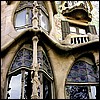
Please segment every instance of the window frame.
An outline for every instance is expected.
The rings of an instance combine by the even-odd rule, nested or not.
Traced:
[[[25,7],[15,12],[14,19],[14,27],[16,31],[22,29],[24,29],[28,27],[28,28],[31,27],[32,27],[32,19],[30,19],[30,16],[28,10],[30,10],[32,12],[32,7]],[[19,13],[23,11],[26,10],[25,17],[25,25],[17,27],[16,26],[16,18],[18,14]],[[26,20],[26,15],[28,12],[28,19],[27,18]],[[29,24],[26,23],[26,22],[27,21],[27,19]],[[32,15],[32,13],[30,14]],[[30,24],[30,22],[31,22],[31,23]]]
[[[90,92],[89,88],[91,88],[91,86],[95,86],[96,92],[96,96],[95,94],[96,98],[96,100],[98,95],[97,94],[97,87],[99,84],[99,82],[68,82],[67,79],[66,77],[64,90],[65,92],[64,93],[66,99],[66,97],[70,98],[70,94],[69,97],[67,93],[69,91],[66,91],[66,87],[71,86],[86,86],[88,89],[89,98],[90,100],[91,98],[89,92],[91,93],[91,90]],[[73,64],[71,68],[76,64],[77,62],[82,61],[83,61],[88,64],[88,63],[83,60],[79,60],[77,61]],[[68,76],[71,71],[71,69],[70,70],[67,76],[68,78]],[[96,73],[98,70],[97,68]],[[93,67],[93,66],[92,65],[92,67]],[[97,66],[96,65],[96,67],[97,67]],[[93,99],[93,98],[92,97],[92,99]]]
[[[33,8],[33,4],[32,3],[31,5],[27,3],[31,3],[35,1],[30,2],[32,1],[27,1],[23,2],[25,1],[21,1],[18,6],[16,10],[15,9],[14,18],[13,25],[15,30],[18,31],[28,28],[32,27],[33,26],[32,23],[32,18],[30,18],[30,16],[33,17],[33,10],[32,12]],[[44,2],[45,1],[37,1],[37,2],[39,6],[37,6],[37,8],[39,11],[38,17],[39,19],[39,25],[38,23],[39,28],[42,28],[45,32],[49,34],[50,30],[50,24],[48,23],[50,23],[49,19],[49,15],[47,9],[46,10],[46,6]],[[25,17],[25,25],[19,26],[20,25],[16,26],[16,19],[19,12],[19,15],[21,11],[23,11],[26,10],[25,16],[26,18],[27,12],[29,16],[28,15],[28,19],[26,19]],[[43,14],[47,19],[49,21],[45,24],[47,24],[46,27],[47,28],[43,28],[41,24],[41,17],[42,19],[41,14],[42,12]],[[31,15],[28,11],[28,8],[30,12],[31,10]],[[26,22],[28,20],[28,25]],[[26,4],[24,3],[26,2]]]
[[[22,77],[24,77],[25,76],[25,72],[28,72],[28,71],[31,72],[32,70],[31,67],[30,68],[24,66],[23,67],[21,66],[21,67],[18,67],[13,70],[12,71],[10,70],[12,66],[12,64],[15,60],[20,50],[23,50],[24,48],[32,51],[32,48],[30,48],[31,47],[31,45],[26,45],[25,44],[17,51],[17,53],[15,54],[15,57],[13,59],[11,64],[11,67],[9,68],[8,75],[7,75],[7,80],[8,80],[7,83],[8,83],[7,88],[8,89],[11,80],[9,80],[9,77],[15,76],[21,73],[22,70],[24,70],[25,71],[24,74]],[[53,73],[52,73],[52,76],[48,73],[48,71],[46,71],[43,69],[44,65],[42,66],[42,68],[39,68],[39,70],[38,73],[41,73],[42,75],[44,75],[42,76],[43,77],[43,76],[46,77],[47,80],[50,82],[50,86],[51,86],[50,91],[51,91],[51,98],[54,98],[54,95],[52,91],[53,91],[53,83],[55,83],[53,82]],[[40,51],[41,52],[42,51],[42,54],[44,53],[45,57],[46,57],[48,64],[48,66],[51,67],[51,65],[50,62],[47,56],[46,56],[46,54],[44,50],[39,50],[37,52],[39,52]],[[21,95],[21,94],[23,94],[23,91],[21,91],[21,94],[20,94],[22,99],[24,98],[23,95]],[[21,86],[22,90],[24,90],[25,87],[25,84],[24,87]],[[51,71],[52,71],[52,68],[51,68]],[[22,82],[21,82],[21,85],[22,85]],[[44,59],[42,59],[44,61]],[[23,84],[25,83],[25,82]],[[6,92],[7,93],[7,91]],[[39,46],[39,45],[38,45]],[[42,46],[41,46],[42,47]],[[42,48],[43,49],[43,48]],[[38,57],[37,57],[38,58]],[[24,79],[25,80],[25,79]],[[43,79],[42,79],[43,80]],[[9,81],[9,82],[8,81]],[[9,91],[8,91],[9,92]]]

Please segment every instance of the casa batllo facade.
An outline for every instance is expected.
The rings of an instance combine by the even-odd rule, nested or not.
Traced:
[[[99,38],[97,34],[95,26],[89,24],[92,20],[92,16],[91,12],[93,9],[92,5],[90,1],[61,1],[57,2],[53,1],[1,1],[1,98],[4,99],[97,99],[99,94]]]

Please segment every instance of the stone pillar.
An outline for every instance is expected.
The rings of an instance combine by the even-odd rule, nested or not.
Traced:
[[[39,37],[35,36],[32,38],[33,44],[33,57],[32,70],[32,75],[31,73],[32,77],[32,84],[33,82],[32,89],[32,94],[31,99],[38,99],[39,98],[38,95],[38,88],[40,83],[38,79],[38,75],[39,65],[37,62],[37,48],[38,38]]]
[[[38,29],[39,27],[39,9],[37,7],[39,6],[37,2],[38,1],[34,1],[33,6],[33,16],[32,21],[33,29]]]

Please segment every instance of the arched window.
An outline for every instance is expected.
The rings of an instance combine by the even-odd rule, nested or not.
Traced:
[[[33,3],[32,5],[33,2],[24,1],[20,1],[20,3],[17,8],[15,12],[15,20],[14,25],[16,30],[22,29],[28,27],[32,27],[32,11]]]
[[[65,87],[67,98],[74,99],[96,99],[96,85],[98,85],[99,81],[99,74],[96,66],[94,65],[96,64],[91,64],[87,62],[80,60],[76,62],[72,67],[66,79],[66,83]]]
[[[8,83],[7,88],[7,99],[31,99],[32,93],[32,85],[33,85],[31,81],[32,81],[31,71],[32,67],[33,52],[32,48],[33,48],[31,44],[24,44],[21,48],[17,53],[15,56],[8,73],[8,76],[7,81],[8,79],[7,85]],[[40,84],[38,88],[38,95],[40,99],[52,99],[53,97],[53,75],[52,71],[51,66],[47,57],[43,49],[39,50],[38,51],[38,56],[37,54],[38,64],[40,65],[38,73],[38,76],[39,74],[38,78],[40,82]]]
[[[33,10],[34,8],[33,7],[34,1],[20,1],[20,2],[15,12],[14,22],[14,26],[16,30],[21,30],[27,28],[32,27],[32,21],[34,14]],[[39,22],[38,26],[40,29],[40,27],[48,32],[49,30],[49,20],[48,13],[46,9],[45,5],[43,1],[37,1],[38,5],[37,10],[38,8],[38,16]]]

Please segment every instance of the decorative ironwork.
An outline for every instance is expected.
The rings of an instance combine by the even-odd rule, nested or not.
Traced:
[[[68,86],[70,87],[66,87],[66,92],[68,92],[70,97],[70,99],[89,99],[88,87],[86,86]]]
[[[52,72],[49,61],[45,53],[43,53],[43,70],[44,70],[51,76],[52,76]]]
[[[11,66],[11,71],[16,70],[18,68],[24,67],[29,68],[31,68],[33,56],[33,53],[31,49],[32,49],[32,45],[26,44],[23,46],[24,47],[20,49],[15,57],[13,62]],[[39,66],[40,64],[40,69],[44,70],[48,75],[52,76],[52,72],[50,64],[46,55],[43,51],[38,51],[37,55]]]
[[[71,69],[71,70],[67,78],[67,82],[77,82],[75,83],[79,82],[83,82],[81,83],[88,82],[98,82],[99,78],[98,80],[97,70],[96,72],[94,69],[95,66],[89,64],[83,61],[80,61],[75,64],[74,65]]]
[[[32,51],[25,48],[23,48],[19,51],[18,52],[11,66],[11,71],[12,71],[18,68],[23,67],[31,68],[32,63],[33,55]]]

